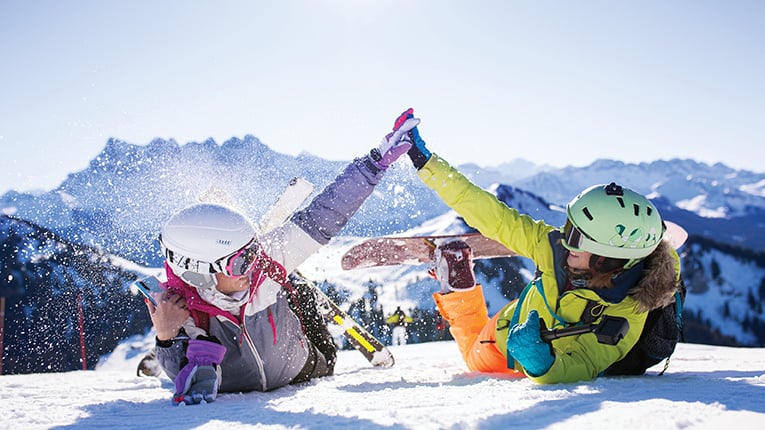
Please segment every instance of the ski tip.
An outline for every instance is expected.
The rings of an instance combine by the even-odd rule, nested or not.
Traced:
[[[351,270],[355,268],[355,266],[352,260],[348,255],[344,255],[341,259],[341,268],[344,270]]]
[[[387,348],[383,350],[375,352],[373,357],[370,361],[371,364],[376,367],[381,367],[386,368],[394,366],[395,360],[393,356]]]

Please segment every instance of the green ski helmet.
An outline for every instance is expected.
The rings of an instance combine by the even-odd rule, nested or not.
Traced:
[[[584,190],[567,205],[567,222],[564,228],[563,246],[572,251],[585,251],[599,256],[617,259],[629,260],[625,268],[630,267],[653,252],[662,240],[666,229],[657,208],[642,195],[612,182],[608,185],[595,185]]]

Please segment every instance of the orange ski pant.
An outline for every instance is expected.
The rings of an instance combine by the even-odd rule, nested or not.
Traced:
[[[490,319],[488,315],[488,310],[483,295],[481,286],[477,285],[474,289],[467,291],[459,291],[446,294],[434,293],[433,297],[442,317],[450,323],[450,331],[455,340],[469,370],[488,373],[502,373],[525,377],[523,373],[507,367],[507,359],[499,350],[496,345],[496,321],[499,314]]]

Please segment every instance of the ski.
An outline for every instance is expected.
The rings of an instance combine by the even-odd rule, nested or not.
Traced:
[[[313,282],[305,278],[296,271],[295,275],[314,291],[318,308],[325,320],[334,323],[343,329],[343,335],[354,348],[360,352],[373,366],[386,367],[394,366],[394,357],[382,342],[367,331],[337,305]],[[265,232],[277,226],[286,220],[309,197],[313,190],[313,185],[303,178],[294,177],[285,190],[261,221],[261,230]],[[296,277],[290,277],[295,281]]]
[[[367,331],[337,305],[333,302],[316,286],[317,303],[320,311],[325,318],[343,329],[343,335],[353,347],[361,353],[373,366],[380,367],[390,367],[394,365],[395,361],[391,352],[382,342]]]
[[[314,190],[314,185],[305,179],[300,177],[293,177],[290,181],[288,185],[275,202],[261,219],[259,229],[263,234],[277,227],[283,223],[301,206]]]
[[[311,288],[315,294],[317,308],[325,320],[333,323],[343,329],[343,335],[350,344],[363,355],[374,367],[390,367],[394,365],[395,361],[393,356],[389,349],[378,339],[366,330],[327,296],[315,283],[307,279],[296,271],[290,277],[293,284],[300,283]]]

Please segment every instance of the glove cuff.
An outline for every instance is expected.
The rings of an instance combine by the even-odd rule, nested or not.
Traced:
[[[417,145],[413,145],[407,153],[415,168],[418,170],[422,169],[429,159],[430,158],[430,154],[427,155],[422,152]]]
[[[226,350],[224,346],[217,342],[197,339],[190,339],[187,344],[186,356],[189,362],[199,365],[220,364],[224,357]]]
[[[380,158],[381,160],[381,155],[378,149],[374,147],[367,156],[363,157],[362,161],[367,167],[374,176],[376,176],[381,172],[387,171],[387,168],[379,163]]]

